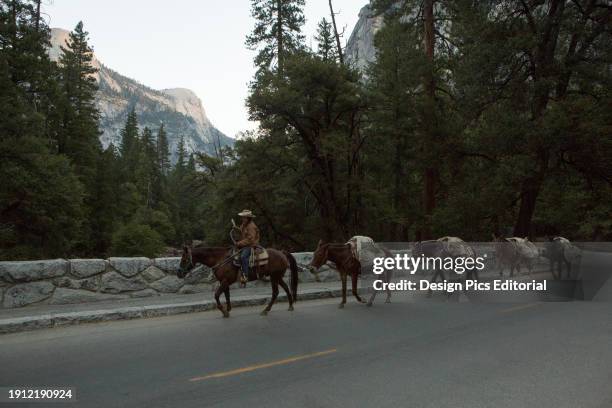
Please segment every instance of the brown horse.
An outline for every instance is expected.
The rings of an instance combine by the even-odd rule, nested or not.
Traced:
[[[339,305],[339,308],[343,308],[346,303],[346,295],[347,277],[350,273],[352,281],[352,293],[359,303],[365,303],[358,294],[357,289],[358,277],[361,270],[361,264],[353,255],[349,244],[329,243],[324,243],[320,240],[313,256],[313,258],[309,266],[311,270],[317,270],[328,261],[334,262],[341,277],[342,285],[342,301]]]
[[[180,268],[177,276],[183,279],[198,263],[210,267],[220,284],[215,293],[216,306],[223,314],[227,318],[231,309],[229,286],[238,280],[240,268],[234,264],[234,257],[238,255],[232,247],[196,247],[184,246],[181,258]],[[271,309],[279,293],[279,284],[287,294],[289,305],[289,311],[293,311],[293,303],[297,300],[298,270],[296,260],[289,252],[268,248],[267,250],[269,257],[267,264],[259,267],[259,273],[264,276],[269,276],[272,288],[272,296],[268,304],[260,315],[266,315]],[[285,273],[288,267],[291,271],[291,292],[283,279]],[[225,293],[226,309],[220,302],[220,294]]]

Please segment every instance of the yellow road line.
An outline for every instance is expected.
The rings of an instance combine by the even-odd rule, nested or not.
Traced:
[[[271,362],[254,365],[232,370],[223,372],[216,373],[204,376],[192,378],[188,381],[193,382],[200,381],[208,379],[225,377],[248,372],[260,369],[287,364],[303,360],[335,353],[338,349],[329,349],[331,350],[322,351],[304,355],[292,357]]]
[[[502,310],[501,309],[500,313],[508,313],[512,312],[526,309],[534,307],[539,305],[539,303],[528,303],[530,304],[521,305]]]

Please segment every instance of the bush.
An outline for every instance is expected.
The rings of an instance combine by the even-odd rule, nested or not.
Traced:
[[[132,222],[122,226],[113,234],[111,253],[114,256],[137,256],[154,257],[161,253],[164,247],[164,241],[161,235],[149,226]]]

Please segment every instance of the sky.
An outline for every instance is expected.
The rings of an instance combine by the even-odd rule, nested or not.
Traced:
[[[137,80],[141,83],[155,89],[183,87],[193,90],[201,99],[208,117],[217,128],[229,136],[234,137],[241,131],[256,128],[256,123],[249,122],[245,102],[248,91],[248,84],[255,72],[252,61],[255,54],[244,46],[245,37],[253,29],[254,21],[250,15],[251,0],[96,0],[43,0],[44,10],[49,26],[71,30],[81,19],[90,35],[90,42],[98,59],[107,66],[123,75]],[[346,27],[343,42],[347,41],[358,18],[359,9],[366,4],[368,0],[333,0],[339,27]],[[306,0],[305,15],[307,19],[304,31],[309,45],[314,43],[317,22],[323,17],[329,17],[328,0]]]

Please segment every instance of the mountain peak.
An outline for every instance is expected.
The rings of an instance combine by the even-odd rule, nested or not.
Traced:
[[[165,94],[171,97],[174,102],[173,106],[175,110],[193,118],[199,125],[204,126],[211,123],[210,122],[206,115],[204,108],[200,99],[192,90],[185,88],[171,88],[160,90]]]
[[[376,56],[376,51],[374,43],[374,37],[376,33],[382,26],[385,18],[381,15],[375,16],[369,3],[363,7],[360,11],[358,20],[350,36],[345,49],[345,53],[347,61],[360,70],[364,71],[369,64],[375,60]]]
[[[101,113],[101,142],[105,147],[112,143],[117,146],[121,143],[121,131],[130,110],[136,109],[141,127],[146,126],[154,130],[164,123],[168,136],[171,149],[175,158],[180,137],[184,138],[188,150],[214,153],[220,146],[233,144],[233,140],[214,127],[206,115],[202,102],[192,90],[185,88],[171,88],[160,90],[154,90],[103,65],[94,54],[93,65],[99,70],[95,77],[100,87],[96,98],[97,106]],[[57,61],[61,53],[60,46],[64,46],[69,38],[69,31],[61,28],[51,28],[50,59]]]
[[[178,98],[189,100],[199,100],[199,99],[195,93],[191,90],[187,88],[183,88],[177,87],[179,88],[173,88],[163,89],[162,92],[166,93],[175,97]]]

